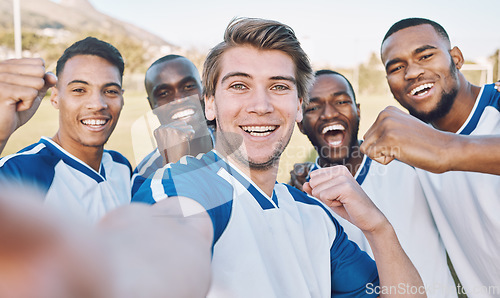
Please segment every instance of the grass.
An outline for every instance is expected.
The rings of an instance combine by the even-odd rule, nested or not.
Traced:
[[[149,133],[141,130],[139,124],[143,118],[150,110],[145,93],[141,92],[125,93],[125,104],[116,128],[105,147],[119,152],[126,156],[134,167],[153,147]],[[39,140],[41,136],[51,137],[56,133],[58,126],[58,111],[51,106],[49,99],[45,98],[36,114],[27,124],[20,128],[11,136],[2,156],[14,153],[23,148]],[[289,178],[289,173],[295,163],[316,159],[316,155],[308,139],[296,128],[289,144],[282,156],[277,181],[282,182],[287,182]],[[359,136],[362,137],[380,111],[388,105],[396,105],[395,100],[389,95],[385,96],[379,95],[377,96],[359,96],[358,100],[361,105],[361,119]]]

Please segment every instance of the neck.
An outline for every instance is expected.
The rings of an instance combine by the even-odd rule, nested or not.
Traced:
[[[347,158],[341,160],[333,161],[329,159],[320,156],[318,160],[318,164],[323,168],[328,167],[339,165],[343,165],[347,167],[353,177],[355,175],[361,165],[364,156],[360,149],[358,145],[352,147]]]
[[[455,133],[460,129],[469,116],[474,106],[476,99],[479,94],[481,88],[472,84],[466,80],[462,73],[458,72],[458,76],[459,88],[453,104],[449,112],[444,116],[430,123],[437,129]]]
[[[248,163],[243,162],[240,158],[236,157],[232,154],[228,156],[223,150],[217,149],[217,152],[224,156],[224,157],[242,172],[246,175],[266,194],[271,198],[277,177],[279,164],[279,161],[275,162],[274,164],[269,167],[264,169],[260,168],[253,168],[248,165]]]
[[[96,147],[90,146],[85,146],[81,144],[76,144],[73,142],[62,137],[59,130],[52,139],[52,140],[68,152],[86,164],[97,172],[99,172],[103,153],[104,148],[101,146]]]

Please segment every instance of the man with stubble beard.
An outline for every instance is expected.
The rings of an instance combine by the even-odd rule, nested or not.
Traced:
[[[397,159],[416,167],[428,202],[447,251],[459,277],[469,297],[490,297],[498,294],[500,257],[499,248],[500,221],[498,215],[500,208],[500,155],[498,135],[500,131],[500,93],[495,90],[494,85],[475,86],[468,82],[460,70],[465,61],[458,47],[452,47],[448,35],[442,26],[433,21],[419,18],[400,20],[390,28],[382,42],[381,57],[386,70],[388,84],[396,100],[409,111],[409,115],[393,107],[384,110],[366,134],[361,149],[373,159],[385,163]]]
[[[293,168],[300,168],[304,173],[300,175],[292,170],[291,184],[300,189],[311,171],[339,165],[345,165],[356,180],[374,203],[384,214],[393,225],[401,245],[421,275],[429,297],[457,297],[453,280],[447,265],[446,252],[428,206],[421,186],[414,168],[398,161],[385,165],[373,161],[359,150],[358,132],[360,117],[360,105],[356,103],[355,93],[349,81],[340,73],[327,69],[316,71],[314,83],[309,93],[311,101],[304,109],[302,122],[298,123],[299,129],[308,137],[318,154],[315,163],[298,164]],[[339,216],[335,216],[351,240],[373,257],[373,253],[366,238],[361,230]]]

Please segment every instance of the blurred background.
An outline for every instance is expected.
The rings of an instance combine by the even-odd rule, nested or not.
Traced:
[[[467,62],[462,70],[469,80],[478,85],[494,82],[500,78],[499,62],[500,58],[500,0],[417,1],[362,0],[356,1],[318,0],[238,1],[234,0],[190,1],[170,1],[148,0],[135,1],[113,0],[0,0],[0,60],[18,57],[43,57],[49,71],[55,71],[55,62],[67,46],[87,36],[94,36],[107,41],[117,47],[125,58],[126,68],[124,77],[125,105],[116,129],[105,148],[122,152],[134,166],[148,153],[134,145],[133,123],[142,119],[149,109],[143,84],[145,71],[154,60],[167,54],[181,54],[191,59],[200,70],[208,50],[222,40],[225,27],[234,17],[243,16],[275,19],[291,26],[308,54],[315,69],[329,68],[343,73],[352,83],[361,107],[360,138],[382,109],[389,105],[397,105],[388,89],[379,55],[380,43],[385,33],[394,22],[407,17],[425,17],[438,22],[448,31],[453,45],[460,47]],[[14,133],[1,156],[13,153],[39,140],[40,136],[53,136],[57,130],[58,120],[57,112],[46,99],[33,119]],[[286,183],[293,163],[315,159],[315,153],[306,137],[296,129],[289,146],[283,155],[278,180]]]

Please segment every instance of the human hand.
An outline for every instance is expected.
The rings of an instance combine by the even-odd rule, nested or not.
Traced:
[[[79,226],[75,223],[64,220],[42,203],[44,198],[40,194],[25,187],[16,189],[3,185],[0,197],[0,251],[0,297],[31,298],[63,298],[68,297],[83,298],[87,297],[98,298],[110,297],[111,288],[108,288],[107,276],[105,266],[94,240],[85,230],[85,226]]]
[[[378,116],[375,122],[366,133],[364,136],[364,140],[360,147],[361,151],[372,159],[383,164],[387,164],[393,160],[396,159],[412,166],[436,173],[440,173],[448,170],[449,163],[446,151],[450,142],[454,140],[455,135],[447,132],[437,130],[414,117],[402,111],[395,107],[390,106],[383,110]]]
[[[317,198],[330,207],[336,213],[356,226],[365,233],[371,233],[383,227],[387,226],[388,222],[386,218],[365,193],[345,166],[334,166],[316,170],[310,173],[310,181],[304,183],[303,188],[308,194]]]
[[[190,153],[190,141],[194,138],[195,132],[192,126],[183,121],[177,121],[171,123],[162,125],[155,130],[154,134],[158,147],[159,151],[163,157],[164,165],[170,162],[177,162],[182,157]]]
[[[34,115],[40,104],[48,89],[57,83],[57,79],[54,74],[45,72],[44,60],[37,58],[23,58],[21,59],[11,59],[0,62],[0,90],[3,90],[0,94],[0,152],[10,136],[14,131],[29,120]]]
[[[310,171],[314,164],[315,163],[309,162],[305,162],[303,163],[299,163],[295,164],[293,168],[290,172],[290,180],[288,184],[295,187],[300,190],[303,190],[303,185],[306,181],[307,176],[308,176]]]
[[[500,91],[500,81],[499,79],[496,83],[495,81],[495,87],[494,87],[499,93]]]

